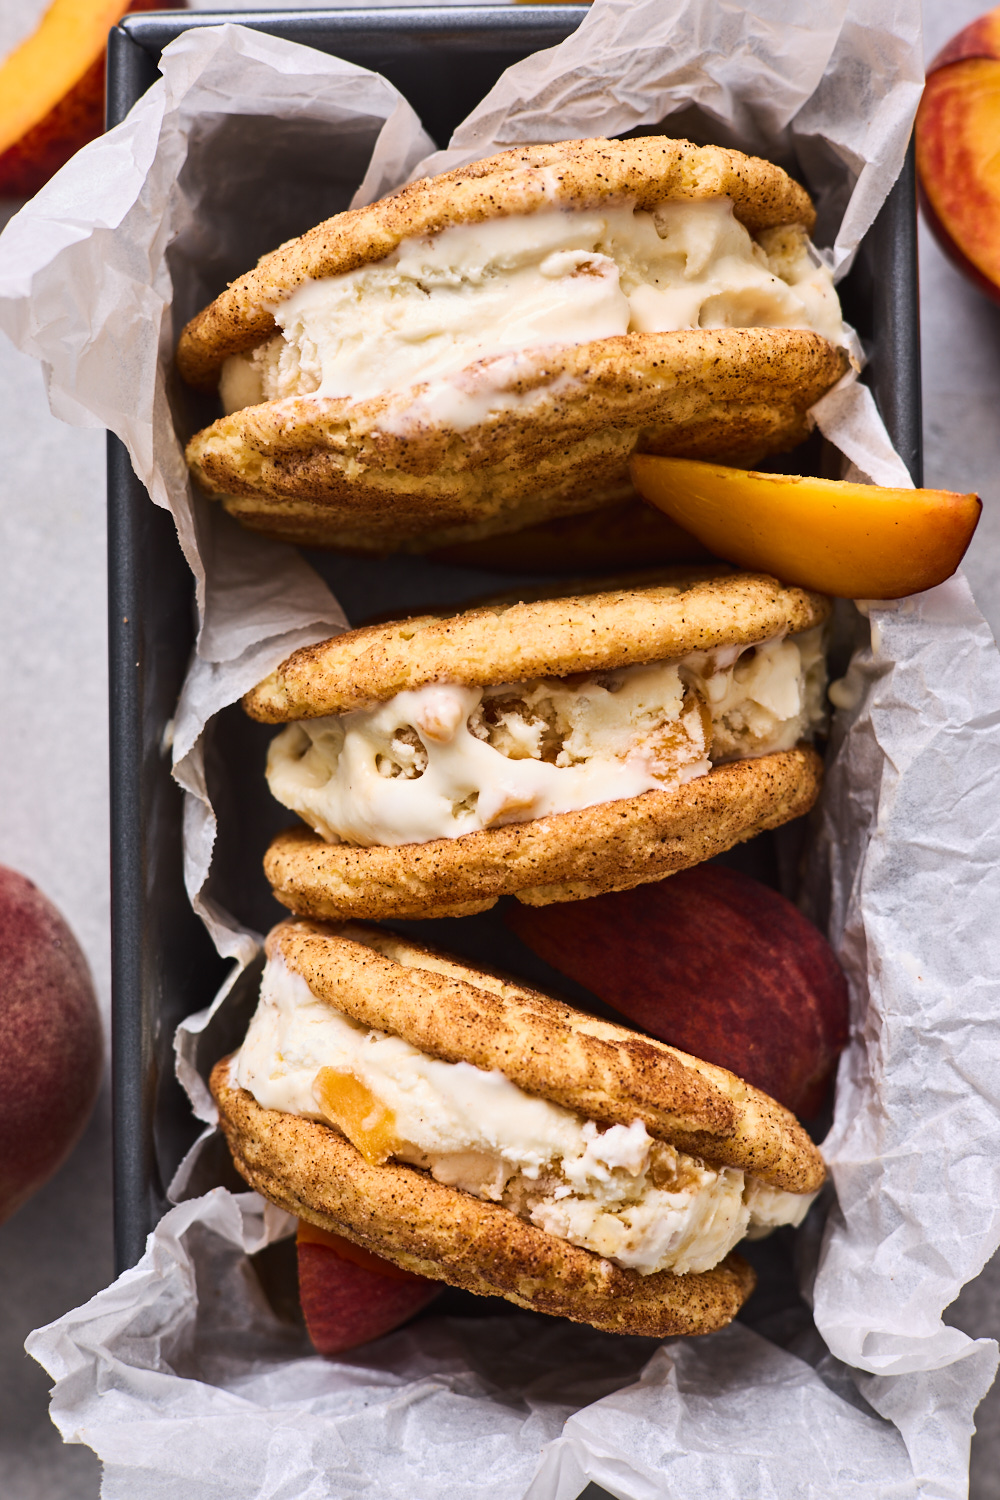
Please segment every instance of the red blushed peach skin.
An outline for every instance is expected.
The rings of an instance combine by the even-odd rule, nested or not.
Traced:
[[[73,1148],[87,1123],[99,1088],[103,1064],[103,1041],[99,1012],[86,959],[64,919],[50,901],[24,876],[0,865],[0,1222],[4,1221],[55,1172]]]
[[[930,227],[944,250],[985,294],[1000,302],[1000,20],[1000,7],[972,22],[947,45],[931,66],[915,126],[916,155],[922,203]]]
[[[320,1228],[304,1220],[299,1220],[296,1235],[297,1244],[319,1244],[332,1251],[339,1257],[375,1274],[395,1280],[427,1286],[436,1284],[417,1274],[407,1271],[342,1237]]]
[[[807,477],[745,471],[697,461],[638,455],[632,459],[632,480],[642,495],[701,541],[714,555],[745,568],[768,572],[787,582],[843,598],[892,599],[920,592],[944,581],[956,571],[974,533],[982,508],[978,495],[931,490],[904,490]]]
[[[823,1105],[836,1061],[848,1038],[848,991],[842,970],[826,939],[785,897],[736,870],[704,863],[665,880],[579,902],[534,908],[515,903],[505,912],[504,921],[526,945],[559,972],[574,979],[648,1035],[734,1072],[803,1118],[813,1118]]]
[[[378,1338],[398,1327],[431,1302],[443,1290],[440,1283],[409,1273],[340,1237],[300,1220],[297,1235],[297,1251],[300,1298],[309,1336],[320,1355],[333,1356]]]

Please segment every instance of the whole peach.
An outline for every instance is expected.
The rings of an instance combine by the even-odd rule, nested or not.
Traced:
[[[90,1115],[99,1088],[103,1057],[101,1022],[88,965],[77,942],[58,910],[27,877],[0,865],[0,1221],[8,1217],[58,1169],[76,1143]]]
[[[915,124],[916,159],[922,207],[929,226],[945,253],[984,294],[1000,303],[1000,154],[996,148],[1000,133],[1000,5],[972,22],[948,43],[931,64]]]

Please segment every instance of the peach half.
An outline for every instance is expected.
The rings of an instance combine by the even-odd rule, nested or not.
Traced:
[[[632,461],[632,480],[639,492],[722,559],[746,568],[768,572],[782,580],[839,597],[877,599],[898,598],[930,588],[954,574],[971,540],[983,506],[977,495],[934,490],[904,490],[808,477],[740,470],[699,461],[636,454]]]
[[[925,219],[945,253],[988,296],[1000,303],[1000,6],[971,23],[951,41],[931,64],[915,127],[917,169]]]

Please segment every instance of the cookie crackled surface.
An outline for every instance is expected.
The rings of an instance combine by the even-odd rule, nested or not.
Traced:
[[[809,810],[820,786],[820,758],[805,741],[822,718],[822,628],[829,602],[762,576],[727,574],[556,599],[548,598],[370,626],[298,651],[244,699],[253,718],[288,725],[271,744],[267,772],[273,794],[309,825],[277,836],[264,865],[278,899],[300,914],[327,918],[456,915],[485,909],[506,893],[533,904],[580,898],[661,878]]]

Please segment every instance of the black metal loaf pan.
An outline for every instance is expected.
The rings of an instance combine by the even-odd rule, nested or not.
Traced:
[[[119,1271],[139,1260],[147,1234],[166,1208],[165,1186],[197,1127],[173,1074],[172,1037],[179,1020],[209,1003],[227,971],[189,905],[183,886],[181,847],[182,798],[162,747],[194,643],[193,583],[168,515],[151,504],[120,443],[111,436],[108,449],[108,481],[114,1116],[116,1254]],[[108,121],[116,125],[157,77],[160,52],[185,29],[232,21],[318,49],[383,73],[408,98],[439,145],[510,64],[564,39],[581,22],[584,6],[515,7],[132,14],[111,33],[108,57]],[[846,312],[871,352],[867,377],[897,448],[920,484],[921,431],[914,173],[911,155],[842,289]],[[222,895],[232,909],[256,927],[279,915],[258,872],[267,835],[288,817],[270,802],[261,773],[265,735],[233,709],[218,717],[209,766],[225,764],[214,784],[219,805]],[[383,608],[392,600],[416,604],[489,587],[491,575],[455,574],[411,559],[365,562],[313,558],[349,610]],[[442,942],[500,963],[511,940],[488,913],[485,918],[438,925]],[[506,966],[525,968],[526,950]]]

